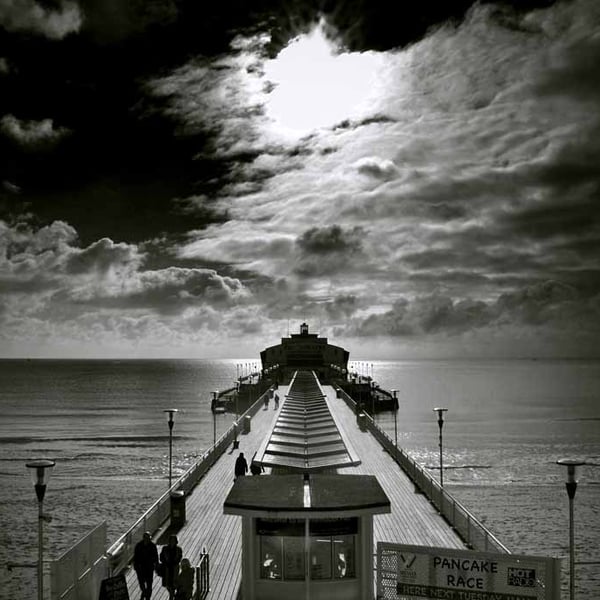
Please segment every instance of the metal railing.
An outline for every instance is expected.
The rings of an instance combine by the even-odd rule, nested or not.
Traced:
[[[195,571],[196,588],[194,596],[194,600],[203,600],[208,594],[210,590],[210,580],[209,557],[204,547],[199,564],[196,566]]]
[[[236,435],[236,424],[234,423],[217,441],[215,445],[208,449],[196,463],[191,467],[157,500],[152,504],[134,524],[111,545],[107,551],[107,555],[111,574],[115,575],[122,571],[132,561],[135,545],[141,540],[145,530],[154,535],[170,517],[170,496],[172,491],[183,491],[187,496],[232,443]],[[262,406],[264,395],[268,393],[268,388],[247,411],[240,416],[238,422],[242,422],[246,416],[254,416]]]
[[[510,553],[509,549],[500,542],[480,521],[446,490],[408,454],[403,449],[396,447],[393,440],[381,429],[376,425],[373,418],[365,413],[361,418],[367,429],[398,464],[415,485],[429,500],[432,504],[461,537],[470,548],[481,551],[504,553]],[[356,402],[345,392],[340,388],[336,388],[338,397],[342,398],[351,409],[356,413]]]

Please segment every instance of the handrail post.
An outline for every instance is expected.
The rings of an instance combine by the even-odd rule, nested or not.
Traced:
[[[471,518],[469,513],[467,513],[467,540],[470,546],[473,546],[471,538]]]

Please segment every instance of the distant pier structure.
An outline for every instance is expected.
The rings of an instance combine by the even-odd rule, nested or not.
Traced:
[[[264,349],[260,354],[263,374],[275,373],[280,383],[288,383],[294,373],[299,369],[304,369],[314,371],[322,382],[347,375],[349,352],[343,348],[329,343],[326,337],[320,337],[314,333],[310,333],[308,324],[304,322],[300,326],[300,332],[281,339],[281,343]]]

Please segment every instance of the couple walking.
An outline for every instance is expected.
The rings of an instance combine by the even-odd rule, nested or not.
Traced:
[[[171,534],[168,544],[162,547],[159,558],[156,544],[152,541],[150,533],[145,532],[141,541],[136,545],[134,553],[134,567],[142,593],[141,600],[151,600],[154,571],[162,578],[162,585],[168,589],[170,600],[191,600],[193,592],[194,572],[188,559],[183,557],[182,549],[178,544],[177,536]]]

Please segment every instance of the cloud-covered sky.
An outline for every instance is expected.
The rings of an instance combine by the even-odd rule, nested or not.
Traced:
[[[600,348],[600,5],[594,0],[494,2],[392,3],[382,0],[261,1],[251,12],[242,0],[201,3],[190,0],[9,0],[0,2],[0,356],[253,357],[303,322],[350,350],[353,359],[465,356],[599,356]]]

